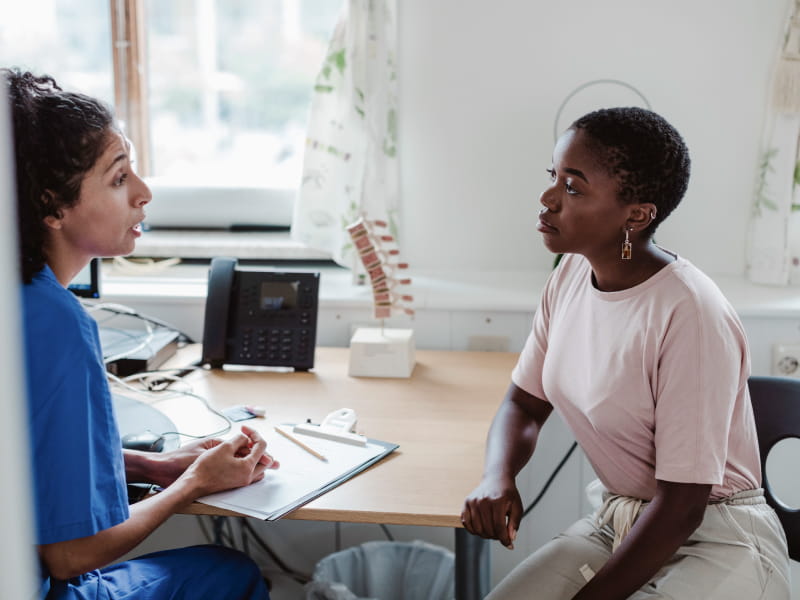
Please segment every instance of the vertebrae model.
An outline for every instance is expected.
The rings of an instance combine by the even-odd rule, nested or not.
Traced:
[[[401,293],[397,288],[411,283],[411,278],[400,278],[397,272],[408,268],[408,263],[398,262],[399,250],[395,248],[385,249],[383,244],[395,244],[394,236],[376,233],[375,228],[387,229],[387,222],[379,220],[371,220],[361,217],[347,228],[354,245],[355,251],[363,264],[367,275],[371,283],[373,293],[374,315],[377,320],[392,317],[392,311],[400,311],[404,314],[413,315],[414,311],[407,305],[413,301],[413,296]]]

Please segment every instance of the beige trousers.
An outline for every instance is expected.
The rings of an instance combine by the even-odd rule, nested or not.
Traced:
[[[719,503],[709,504],[701,525],[647,584],[629,598],[636,600],[788,600],[790,596],[789,560],[784,532],[774,511],[765,503],[762,490],[752,490],[737,494]],[[569,600],[587,583],[581,571],[587,565],[595,572],[601,568],[611,554],[615,536],[612,520],[601,527],[602,516],[597,514],[580,520],[522,562],[487,596],[487,600]]]

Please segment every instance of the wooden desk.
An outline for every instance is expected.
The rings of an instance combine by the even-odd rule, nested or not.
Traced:
[[[415,370],[409,379],[357,378],[347,376],[348,348],[317,348],[314,369],[308,372],[240,371],[200,371],[189,376],[195,392],[205,397],[217,408],[239,404],[263,405],[273,420],[295,422],[310,418],[317,422],[336,408],[351,407],[359,414],[358,430],[371,437],[398,443],[399,449],[372,468],[284,517],[290,519],[451,527],[456,529],[456,590],[458,600],[483,598],[489,587],[488,543],[464,531],[459,517],[464,498],[478,483],[482,470],[487,429],[506,390],[517,353],[417,351]],[[238,514],[197,503],[188,510],[195,514]],[[165,405],[160,407],[180,425],[182,419]]]

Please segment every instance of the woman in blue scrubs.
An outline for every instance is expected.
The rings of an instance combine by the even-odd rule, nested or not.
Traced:
[[[24,327],[38,549],[43,579],[43,599],[125,599],[264,600],[270,596],[257,566],[245,555],[223,547],[205,546],[169,550],[110,565],[132,549],[176,511],[204,495],[249,484],[263,478],[265,470],[279,466],[266,452],[266,441],[249,427],[226,441],[205,439],[161,455],[121,449],[95,322],[65,287],[92,258],[128,254],[133,250],[151,193],[132,168],[129,145],[106,106],[88,96],[62,91],[53,79],[6,69],[0,71],[12,109],[17,181]],[[129,507],[126,492],[126,480],[159,484],[165,490]]]

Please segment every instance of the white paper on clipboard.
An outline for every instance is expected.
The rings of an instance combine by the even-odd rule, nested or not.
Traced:
[[[203,503],[265,520],[275,520],[330,490],[377,462],[399,447],[395,444],[369,439],[364,447],[311,436],[295,433],[303,442],[325,456],[327,461],[320,460],[289,440],[275,432],[272,425],[264,426],[262,422],[255,427],[267,441],[268,452],[281,463],[279,469],[266,471],[262,480],[245,487],[216,493],[197,500]]]

